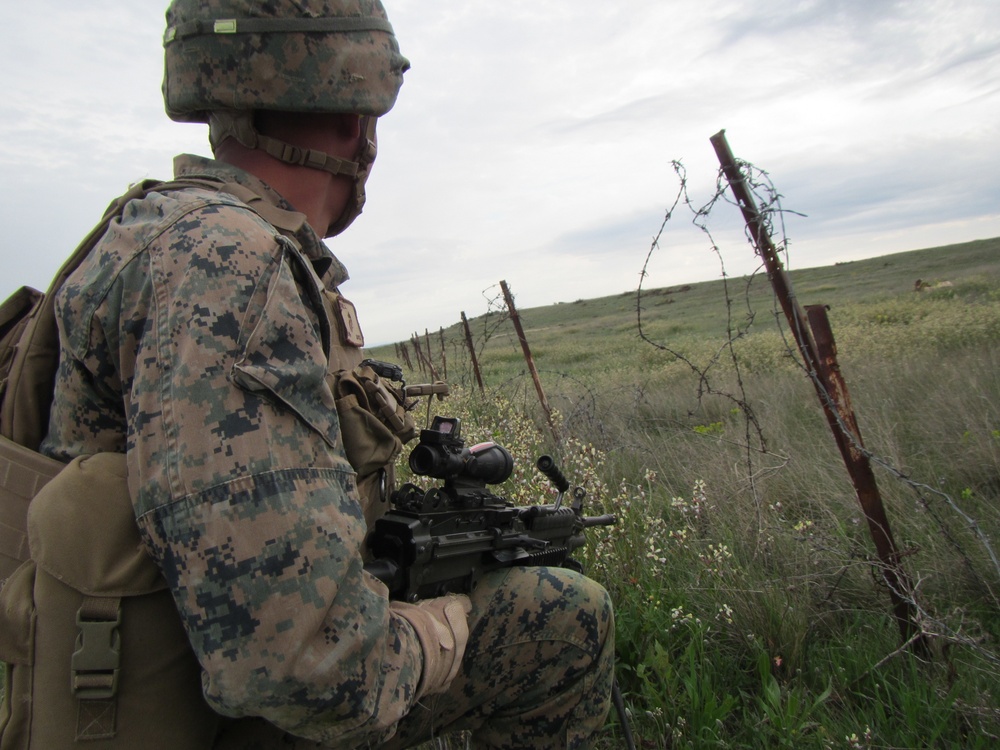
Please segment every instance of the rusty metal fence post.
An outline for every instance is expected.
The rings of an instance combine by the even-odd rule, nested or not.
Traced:
[[[848,392],[836,359],[836,349],[824,306],[809,306],[807,315],[798,302],[768,231],[765,219],[758,209],[752,193],[725,137],[725,130],[710,138],[726,178],[741,210],[754,245],[764,265],[776,296],[788,322],[807,370],[810,375],[868,524],[893,606],[893,614],[905,644],[919,635],[912,586],[900,563],[900,558],[870,463],[864,449]]]

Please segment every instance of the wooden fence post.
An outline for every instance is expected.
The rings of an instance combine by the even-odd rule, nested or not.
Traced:
[[[465,311],[461,311],[461,318],[463,325],[466,343],[470,356],[475,376],[481,393],[485,392],[484,386],[474,345],[471,331]]]
[[[500,285],[527,364],[533,380],[539,400],[556,443],[562,442],[554,422],[551,409],[548,403],[532,356],[526,339],[514,301],[505,280],[501,280]]]
[[[448,377],[446,353],[445,336],[443,327],[439,327],[439,335],[441,350],[441,358],[443,379],[447,381]]]

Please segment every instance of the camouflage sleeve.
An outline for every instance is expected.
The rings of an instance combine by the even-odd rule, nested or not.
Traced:
[[[230,716],[261,716],[295,735],[338,746],[387,735],[412,705],[423,661],[412,626],[390,611],[385,587],[363,571],[360,547],[366,530],[352,470],[345,458],[327,375],[322,312],[315,308],[318,280],[293,245],[250,212],[225,207],[192,214],[175,223],[122,271],[104,305],[104,315],[121,320],[123,309],[147,309],[147,315],[116,346],[130,380],[123,384],[127,404],[129,473],[141,531],[165,574],[201,665],[206,698],[217,711]]]

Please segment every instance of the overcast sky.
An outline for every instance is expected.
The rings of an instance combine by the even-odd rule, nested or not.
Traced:
[[[807,215],[788,217],[791,268],[803,267],[1000,235],[1000,2],[993,0],[578,0],[384,0],[404,53],[412,62],[396,108],[379,123],[380,155],[371,179],[366,214],[331,246],[352,272],[344,294],[357,304],[369,344],[388,342],[485,312],[499,280],[506,279],[522,308],[634,290],[650,243],[678,187],[670,160],[683,161],[695,203],[711,198],[718,164],[708,138],[724,127],[734,154],[769,172],[788,209]],[[0,222],[0,299],[24,283],[44,289],[63,258],[99,218],[108,201],[140,178],[169,177],[174,153],[208,153],[205,126],[173,124],[164,114],[161,100],[163,1],[34,0],[7,5],[0,31]],[[645,285],[664,286],[719,277],[720,266],[686,216],[669,224]],[[729,275],[747,273],[757,267],[749,246],[726,239],[722,246]],[[712,220],[722,227],[739,224],[735,207],[717,208]]]

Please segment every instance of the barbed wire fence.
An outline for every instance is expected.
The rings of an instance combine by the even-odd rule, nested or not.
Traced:
[[[730,401],[744,417],[744,447],[750,491],[754,500],[759,530],[763,525],[760,499],[755,478],[754,461],[755,453],[769,454],[764,432],[746,392],[740,360],[734,348],[735,343],[748,335],[756,321],[756,312],[750,303],[749,290],[763,266],[759,266],[745,280],[743,299],[745,312],[742,322],[737,319],[735,308],[736,298],[730,291],[730,279],[722,252],[708,225],[709,216],[719,202],[732,202],[727,198],[722,170],[718,172],[715,192],[706,204],[696,208],[689,195],[686,169],[680,161],[674,160],[670,163],[678,180],[678,189],[673,201],[666,211],[662,222],[650,245],[641,269],[635,304],[638,336],[647,344],[683,363],[695,377],[697,385],[696,398],[700,404],[706,396],[714,395]],[[678,208],[685,208],[691,215],[691,223],[706,237],[711,253],[717,258],[722,282],[725,317],[725,339],[705,364],[699,364],[673,346],[649,334],[643,324],[645,282],[649,275],[649,265],[654,255],[660,248],[660,239]],[[715,387],[711,374],[723,357],[728,357],[736,377],[736,392]],[[780,197],[768,180],[763,180],[768,189],[767,200],[763,202],[765,215],[781,214]],[[753,184],[761,184],[762,180],[755,180]],[[783,237],[781,247],[787,246]]]
[[[759,315],[749,292],[762,275],[763,262],[750,274],[734,280],[727,272],[724,254],[710,227],[710,219],[720,205],[738,206],[729,194],[723,169],[717,173],[714,193],[701,205],[693,201],[688,191],[688,178],[683,163],[673,160],[672,167],[678,181],[677,190],[645,255],[635,296],[636,334],[644,343],[685,366],[694,378],[693,396],[698,403],[709,397],[721,397],[741,413],[743,426],[741,446],[745,476],[756,511],[758,529],[764,529],[764,505],[757,484],[763,457],[782,466],[788,457],[771,449],[769,441],[746,387],[742,362],[736,345],[759,326]],[[703,363],[647,329],[644,316],[650,262],[661,249],[665,229],[684,211],[705,239],[709,250],[716,259],[722,281],[721,305],[725,318],[725,334]],[[913,476],[886,457],[875,454],[853,436],[850,447],[912,493],[959,556],[998,610],[1000,605],[995,583],[1000,577],[1000,560],[989,536],[977,519],[963,508],[957,497]],[[557,393],[575,395],[561,399],[560,411],[565,423],[602,441],[621,440],[621,435],[607,433],[600,411],[600,398],[595,388],[572,373],[549,369],[539,369],[551,389]],[[479,361],[502,351],[517,351],[519,342],[510,324],[511,316],[498,284],[481,291],[487,312],[474,318],[473,343]],[[986,660],[1000,666],[1000,657],[977,636],[964,633],[961,619],[956,625],[930,611],[917,597],[923,582],[919,577],[908,589],[896,591],[915,610],[919,631],[914,637],[929,637],[967,646],[981,654]],[[765,226],[787,262],[790,243],[785,228],[785,214],[798,214],[783,207],[781,198],[768,173],[743,160],[738,165],[758,202]],[[471,389],[475,383],[468,343],[461,332],[447,335],[441,330],[441,357],[451,363],[450,381]],[[534,402],[527,373],[522,371],[499,382],[487,383],[487,394],[503,394],[531,409]],[[806,377],[815,382],[818,375],[806,365],[793,342],[775,297],[769,315],[780,335],[785,354]],[[955,518],[981,547],[990,563],[990,570],[984,573],[973,561],[965,540],[951,530]],[[720,385],[715,372],[722,369],[735,375],[735,387]],[[867,561],[874,572],[884,564],[869,555]],[[820,382],[816,384],[823,400],[833,401]],[[841,428],[848,437],[854,434],[838,415]],[[748,228],[745,237],[752,246],[754,238]],[[642,449],[639,444],[625,448]]]
[[[743,416],[745,426],[744,443],[747,479],[759,513],[760,505],[755,480],[755,455],[770,455],[763,429],[747,396],[735,343],[750,333],[756,319],[748,290],[764,264],[747,277],[742,299],[747,313],[742,322],[735,321],[734,302],[722,252],[708,225],[708,217],[720,201],[740,207],[729,195],[723,169],[718,170],[715,193],[703,206],[695,207],[688,194],[686,173],[682,164],[675,161],[671,163],[679,181],[678,191],[652,241],[640,274],[640,284],[636,294],[636,317],[640,338],[653,347],[684,363],[696,377],[698,400],[708,395],[717,395],[732,402]],[[706,364],[697,364],[682,352],[646,333],[643,324],[643,287],[651,259],[660,248],[661,236],[679,208],[686,208],[691,215],[691,221],[706,237],[712,252],[718,259],[721,274],[726,318],[726,339]],[[994,580],[1000,578],[1000,561],[989,537],[978,520],[964,510],[953,495],[914,477],[886,457],[875,454],[865,446],[834,404],[834,399],[814,368],[807,364],[791,340],[775,295],[772,313],[786,354],[814,385],[851,444],[851,449],[884,471],[887,476],[907,487],[937,525],[939,531],[965,563],[967,570],[987,593],[994,607],[1000,610],[1000,601],[988,576],[980,572],[962,543],[950,529],[941,508],[951,512],[984,550],[991,564]],[[917,628],[892,656],[920,643],[922,639],[936,639],[970,648],[995,665],[1000,665],[1000,654],[984,646],[981,635],[963,633],[965,620],[960,616],[956,627],[947,618],[931,612],[917,595],[922,583],[919,577],[916,582],[892,592],[914,610]],[[790,212],[782,207],[780,195],[766,172],[740,159],[737,166],[758,203],[765,230],[770,237],[778,236],[776,247],[787,256],[789,243],[785,229],[784,215]],[[715,388],[711,379],[712,370],[724,356],[728,357],[737,385],[736,392]],[[869,556],[868,561],[873,571],[885,567],[885,563]],[[749,225],[745,236],[751,247],[757,244]]]

